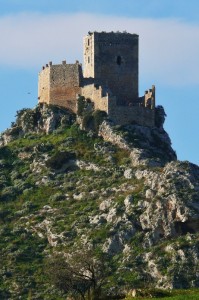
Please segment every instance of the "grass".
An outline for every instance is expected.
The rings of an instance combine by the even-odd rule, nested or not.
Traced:
[[[163,300],[163,299],[166,300],[198,300],[199,298],[199,294],[192,295],[188,295],[184,294],[186,295],[181,295],[168,297],[158,298],[154,297],[156,298],[152,297],[151,299],[151,297],[147,298],[127,298],[124,300],[146,300],[150,299]]]
[[[146,297],[128,297],[124,299],[127,300],[145,300],[149,299],[164,300],[198,300],[199,298],[199,289],[177,290],[166,291],[162,290],[162,292],[168,295],[162,295],[162,297],[155,297],[153,294],[157,293],[157,291],[161,292],[161,290],[157,290],[155,289],[151,291],[150,296],[149,295]]]
[[[1,238],[0,243],[0,265],[3,259],[3,267],[0,271],[0,299],[30,299],[55,299],[65,299],[55,291],[50,294],[51,287],[46,280],[43,270],[44,260],[53,249],[48,243],[46,230],[43,226],[43,221],[50,221],[49,227],[53,234],[63,236],[63,240],[58,239],[57,251],[71,250],[74,244],[81,244],[81,238],[88,237],[88,242],[92,241],[98,252],[102,251],[102,245],[107,239],[112,237],[119,232],[127,232],[128,228],[122,218],[125,212],[124,202],[125,196],[132,195],[133,199],[133,211],[130,221],[137,224],[141,210],[136,205],[139,200],[143,201],[146,188],[144,181],[134,178],[128,179],[123,176],[125,169],[131,167],[128,151],[119,148],[97,137],[91,137],[85,132],[80,130],[76,125],[72,125],[48,135],[31,133],[23,138],[16,139],[0,149],[0,162],[2,166],[0,172],[0,196],[7,190],[11,195],[4,200],[0,198],[0,229]],[[131,249],[129,260],[121,265],[122,253],[117,254],[109,259],[113,279],[112,286],[129,284],[130,287],[140,281],[139,270],[145,266],[140,256],[146,251],[142,246],[144,235],[137,226],[136,233],[127,241]],[[117,209],[116,219],[122,219],[115,224],[107,223],[105,219],[98,223],[90,224],[89,219],[94,216],[108,213],[109,208],[103,212],[99,212],[99,204],[108,198]],[[69,160],[76,159],[99,166],[99,170],[75,169],[60,171],[60,167]],[[167,297],[153,299],[168,299],[172,300],[191,299],[199,299],[199,293],[196,289],[192,291],[174,291]],[[169,241],[165,242],[149,250],[163,258],[158,263],[166,273],[169,264],[170,254],[166,255],[164,249]],[[191,243],[182,237],[169,242],[169,243],[177,241],[182,249]],[[78,195],[82,192],[82,198],[77,199],[73,195]],[[128,300],[135,299],[152,299],[150,298],[133,298],[129,297]],[[44,206],[51,206],[49,210],[43,209]],[[158,167],[152,171],[162,172]],[[12,188],[16,192],[16,196],[12,195]],[[198,245],[195,239],[193,244]]]

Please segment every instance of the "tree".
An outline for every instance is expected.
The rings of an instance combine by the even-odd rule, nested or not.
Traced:
[[[90,300],[96,300],[100,299],[102,288],[106,282],[109,271],[107,265],[103,259],[103,257],[99,258],[95,258],[93,250],[81,250],[71,254],[54,254],[48,259],[46,271],[51,282],[59,289],[67,294],[72,296],[76,299],[80,299],[85,300],[86,298]]]

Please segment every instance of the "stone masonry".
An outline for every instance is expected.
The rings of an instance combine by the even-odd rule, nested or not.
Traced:
[[[66,61],[63,61],[61,65],[52,65],[51,62],[44,67],[43,68],[39,75],[39,102],[42,103],[52,104],[54,105],[66,107],[75,112],[76,112],[76,103],[77,95],[81,93],[81,87],[83,78],[81,66],[77,60],[75,64],[66,64]]]
[[[108,33],[104,32],[94,32],[88,34],[84,39],[84,71],[78,61],[74,64],[68,64],[64,61],[58,65],[53,65],[51,62],[45,66],[39,74],[38,98],[40,103],[45,103],[65,107],[77,113],[77,100],[80,95],[91,100],[95,110],[101,110],[106,112],[111,120],[117,124],[125,124],[136,123],[141,125],[153,127],[155,118],[155,87],[145,92],[144,97],[139,97],[138,92],[138,51],[139,37],[135,34],[117,32],[117,33],[112,32]]]
[[[127,104],[131,103],[138,98],[138,35],[125,33],[97,33],[89,33],[84,39],[84,77],[86,78],[90,77],[95,79],[95,83],[106,87],[110,89],[113,95],[117,96],[117,104]]]

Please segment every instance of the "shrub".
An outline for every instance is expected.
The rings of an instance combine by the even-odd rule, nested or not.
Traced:
[[[93,112],[91,111],[88,112],[83,115],[83,120],[82,124],[85,129],[87,130],[91,129],[95,131],[96,132],[98,132],[100,124],[102,123],[107,116],[107,115],[105,111],[103,111],[97,110]]]
[[[17,193],[16,189],[12,186],[8,187],[6,187],[2,190],[0,198],[0,200],[5,201],[9,200],[13,200],[17,195]]]
[[[60,169],[63,165],[64,164],[68,162],[68,161],[76,158],[76,157],[75,153],[70,152],[66,151],[61,151],[63,152],[56,152],[51,158],[47,160],[46,165],[48,167],[57,170],[55,169]]]
[[[85,105],[86,102],[85,97],[81,96],[78,98],[77,104],[78,108],[77,106],[77,114],[80,116],[82,116],[84,111]]]
[[[102,123],[107,116],[106,112],[104,111],[97,110],[95,111],[94,111],[93,115],[94,121],[94,125],[95,131],[98,131],[99,129],[100,124]]]
[[[87,129],[85,130],[92,129],[93,129],[94,123],[94,119],[92,113],[93,112],[89,112],[87,113],[83,116],[83,120],[82,122],[83,128]]]
[[[63,197],[62,193],[58,192],[57,193],[53,195],[50,197],[50,201],[59,201],[64,199],[64,195]]]
[[[78,299],[84,300],[88,298],[92,300],[97,300],[102,299],[101,294],[103,286],[105,286],[109,272],[110,272],[106,262],[104,256],[98,257],[94,256],[93,250],[86,250],[84,245],[81,245],[81,249],[68,255],[65,256],[62,254],[55,254],[48,259],[46,266],[46,273],[50,281],[55,287],[73,297],[78,296]]]

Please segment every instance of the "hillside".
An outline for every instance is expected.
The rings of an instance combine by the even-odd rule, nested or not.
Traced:
[[[156,107],[156,127],[152,128],[137,125],[115,126],[108,120],[103,120],[98,130],[81,130],[74,115],[65,109],[52,106],[40,105],[33,109],[27,109],[17,112],[17,117],[11,128],[2,133],[0,139],[0,230],[1,234],[0,247],[0,274],[0,299],[66,299],[66,290],[53,283],[52,273],[57,271],[55,266],[50,270],[52,260],[57,254],[68,259],[74,255],[85,256],[89,262],[88,253],[92,253],[94,260],[101,259],[106,270],[102,290],[107,295],[124,296],[130,289],[148,287],[172,289],[199,287],[199,271],[198,267],[199,257],[199,167],[191,163],[178,161],[175,152],[172,148],[170,138],[163,128],[165,114],[162,107]]]

